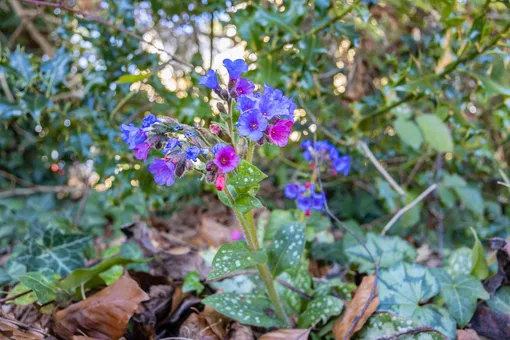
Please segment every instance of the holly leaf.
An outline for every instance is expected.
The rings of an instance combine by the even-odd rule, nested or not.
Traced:
[[[47,276],[39,272],[30,272],[19,277],[20,282],[28,288],[32,290],[35,294],[39,303],[44,304],[51,301],[56,299],[58,290],[55,284],[55,279]]]
[[[321,319],[324,323],[332,316],[340,314],[344,306],[342,300],[339,299],[332,296],[322,296],[317,298],[316,298],[309,303],[305,311],[300,315],[298,319],[298,323],[299,327],[304,328],[309,327]]]
[[[480,280],[483,280],[487,278],[489,274],[489,268],[484,254],[484,250],[475,230],[472,227],[471,230],[475,239],[475,242],[472,249],[472,267],[471,274]]]
[[[10,53],[8,60],[9,60],[9,66],[16,72],[21,76],[26,83],[31,83],[35,76],[33,69],[30,63],[30,55],[24,52],[19,48],[14,52]]]
[[[406,260],[411,261],[415,259],[417,255],[415,248],[399,237],[395,236],[384,236],[373,233],[367,233],[366,238],[365,245],[374,258],[375,262],[379,263],[380,268],[385,268],[393,266],[397,262]],[[374,273],[374,264],[369,254],[362,245],[356,242],[355,244],[350,243],[345,249],[344,251],[348,259],[351,263],[355,263],[359,265],[358,271],[365,273]]]
[[[510,286],[501,286],[491,298],[487,302],[490,308],[496,311],[510,315]]]
[[[261,253],[255,254],[249,247],[246,242],[241,240],[222,245],[219,249],[213,260],[212,266],[214,267],[213,271],[209,273],[208,280],[215,279],[229,273],[265,262],[265,256]]]
[[[433,305],[422,305],[439,293],[440,286],[438,280],[432,275],[428,269],[417,264],[411,264],[400,262],[389,268],[383,269],[379,272],[378,283],[378,288],[380,303],[378,310],[381,311],[391,312],[403,317],[410,318],[435,329],[453,339],[455,338],[456,328],[456,323],[446,310]]]
[[[457,321],[458,325],[462,328],[470,321],[476,309],[477,299],[481,299],[486,300],[490,297],[479,280],[470,275],[460,274],[453,278],[443,269],[438,268],[433,269],[433,273],[438,280],[441,287],[440,294],[447,306],[449,312]]]
[[[211,307],[220,313],[237,321],[243,324],[267,328],[274,327],[283,326],[279,320],[271,316],[274,313],[272,305],[269,299],[264,296],[252,294],[223,293],[225,294],[214,294],[202,300],[202,303]]]
[[[282,227],[278,230],[267,252],[272,275],[275,277],[289,269],[294,268],[300,263],[305,243],[305,224],[301,222],[293,222]]]
[[[243,159],[236,169],[232,176],[228,176],[227,183],[235,187],[244,187],[251,186],[261,181],[267,177],[265,174],[256,167],[250,163],[244,160]]]
[[[417,122],[423,134],[424,138],[433,148],[439,152],[453,152],[454,147],[453,142],[450,131],[446,125],[435,115],[431,114],[422,114],[416,118],[416,122]]]

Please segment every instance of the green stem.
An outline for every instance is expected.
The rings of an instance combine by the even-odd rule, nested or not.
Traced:
[[[268,295],[274,306],[277,317],[287,325],[290,327],[290,321],[285,311],[282,303],[275,288],[274,281],[267,264],[258,264],[256,266],[263,281],[266,287]],[[241,213],[237,208],[233,208],[237,218],[246,237],[248,244],[253,251],[258,251],[260,247],[257,236],[252,210],[245,214]],[[226,184],[224,190],[230,204],[234,206],[234,199]]]
[[[250,163],[252,163],[253,155],[254,155],[254,151],[256,144],[256,143],[250,140],[248,144],[248,147],[246,160]]]

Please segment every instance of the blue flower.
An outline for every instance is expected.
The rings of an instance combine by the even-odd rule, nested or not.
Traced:
[[[301,144],[301,148],[306,149],[304,150],[308,150],[311,147],[313,146],[313,141],[309,139],[308,140],[304,140]]]
[[[197,161],[197,157],[200,155],[201,151],[202,150],[198,147],[194,146],[191,146],[187,149],[186,154],[186,159],[189,160],[193,161]]]
[[[216,73],[214,70],[209,70],[206,74],[206,75],[201,77],[198,84],[206,86],[208,88],[213,90],[218,88],[219,86]]]
[[[300,196],[302,197],[298,197],[297,201],[298,209],[303,211],[307,211],[310,209],[311,205],[311,198],[308,196]]]
[[[268,124],[266,119],[263,118],[259,110],[253,109],[241,114],[238,121],[238,130],[240,135],[248,138],[253,141],[257,141],[261,139],[263,135],[263,133],[266,129]]]
[[[299,188],[298,185],[294,184],[287,184],[284,189],[284,194],[286,198],[291,199],[296,199],[298,195]]]
[[[175,166],[172,162],[161,159],[155,159],[151,165],[149,165],[148,170],[153,174],[155,182],[160,185],[170,186],[174,183],[175,177]]]
[[[224,59],[223,64],[226,68],[231,79],[239,79],[242,73],[247,72],[248,70],[248,66],[244,60],[242,59],[238,59],[234,61],[233,61],[229,59]]]
[[[334,160],[334,161],[332,165],[335,171],[339,173],[341,173],[345,176],[347,176],[349,172],[351,165],[351,157],[349,156],[341,156]]]
[[[325,196],[324,193],[314,193],[313,195],[312,193],[311,204],[311,208],[315,210],[322,211],[324,207],[325,200]]]
[[[254,91],[255,87],[255,85],[250,81],[244,78],[240,78],[236,85],[235,90],[237,95],[243,95],[250,94]]]
[[[134,155],[137,159],[145,161],[150,150],[151,146],[149,143],[144,142],[137,145],[136,146],[133,150],[134,150]]]
[[[255,98],[250,98],[249,96],[245,95],[240,95],[237,100],[237,108],[242,112],[255,108],[257,101]]]
[[[172,151],[175,147],[180,146],[180,143],[178,139],[174,138],[169,138],[167,141],[165,146],[162,151],[166,154],[167,153],[170,151]]]
[[[157,117],[155,115],[151,114],[149,114],[143,119],[142,124],[142,128],[147,128],[151,126],[153,124],[159,121]]]
[[[215,156],[223,147],[227,146],[225,144],[221,143],[217,143],[217,145],[216,143],[212,149],[212,152]]]
[[[134,149],[137,145],[142,143],[146,140],[147,136],[146,135],[143,131],[142,129],[137,127],[132,124],[126,125],[127,124],[123,124],[121,125],[122,137],[123,141],[129,146],[129,149]]]

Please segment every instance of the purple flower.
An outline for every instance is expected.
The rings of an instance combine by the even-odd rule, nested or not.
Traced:
[[[242,233],[239,229],[233,229],[231,233],[231,237],[232,241],[236,241],[243,240],[244,237]]]
[[[244,78],[240,78],[236,84],[235,90],[237,95],[243,95],[250,94],[254,91],[255,87],[253,83],[248,80]]]
[[[277,122],[269,128],[268,133],[269,138],[272,143],[280,147],[284,147],[288,143],[288,139],[292,130],[293,121],[289,120],[277,120]]]
[[[235,149],[231,146],[225,146],[218,151],[214,160],[215,163],[223,173],[227,173],[233,171],[237,166],[239,162],[239,157],[236,153]]]
[[[209,70],[206,74],[206,75],[201,77],[198,84],[206,86],[208,88],[213,90],[218,88],[219,86],[217,78],[216,72],[212,70]]]
[[[311,197],[311,208],[315,210],[322,211],[324,207],[325,200],[325,196],[324,193],[313,193]]]
[[[127,144],[128,144],[129,149],[134,149],[137,145],[142,143],[145,142],[145,141],[147,137],[145,133],[144,133],[142,129],[137,127],[132,124],[126,125],[127,124],[123,124],[121,125],[122,137],[123,141]]]
[[[169,138],[166,143],[165,147],[163,149],[163,153],[168,153],[168,152],[173,150],[175,147],[180,146],[180,143],[178,139],[174,138]]]
[[[294,184],[287,184],[284,189],[284,195],[289,199],[296,199],[298,196],[299,189],[298,185]]]
[[[244,60],[242,59],[238,59],[234,61],[233,61],[229,59],[224,59],[223,64],[226,68],[228,72],[231,79],[239,79],[242,73],[247,72],[248,70],[248,66]]]
[[[139,159],[140,160],[146,161],[148,153],[149,153],[151,145],[148,143],[144,142],[140,144],[139,144],[133,149],[135,158]]]
[[[308,139],[309,140],[304,140],[301,144],[301,148],[306,149],[304,150],[308,150],[311,147],[313,147],[313,141]]]
[[[349,172],[351,165],[351,157],[349,156],[341,156],[334,160],[334,161],[332,165],[335,171],[341,173],[345,176],[347,176]]]
[[[242,112],[255,108],[256,103],[257,103],[256,99],[253,98],[253,99],[246,95],[240,95],[237,100],[238,105],[237,108]]]
[[[159,121],[157,117],[155,115],[151,114],[149,114],[143,119],[142,124],[142,128],[147,128],[151,126],[153,124]]]
[[[174,172],[175,170],[175,166],[172,162],[161,159],[155,159],[151,165],[149,165],[148,170],[153,174],[155,182],[160,185],[171,186],[174,182],[175,177]]]
[[[308,196],[300,196],[302,197],[298,197],[297,201],[298,209],[303,211],[307,211],[310,209],[311,205],[311,198]]]
[[[200,155],[201,151],[202,150],[198,147],[194,146],[191,146],[187,149],[186,154],[186,159],[189,160],[193,161],[197,161],[197,157]]]
[[[266,119],[264,119],[258,110],[252,109],[241,114],[238,121],[238,130],[240,135],[248,138],[253,141],[257,141],[261,139],[263,135],[263,133],[266,129],[268,124]]]
[[[225,144],[221,143],[217,143],[217,145],[216,143],[212,149],[212,153],[215,155],[223,148],[226,146]]]

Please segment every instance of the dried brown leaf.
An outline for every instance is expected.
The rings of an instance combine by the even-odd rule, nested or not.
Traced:
[[[138,285],[135,281],[128,277],[124,276],[116,282],[84,300],[69,306],[65,309],[57,312],[55,315],[55,333],[66,339],[72,339],[74,334],[83,335],[99,339],[119,339],[125,332],[129,320],[134,313],[140,303],[149,299],[149,297]]]
[[[481,340],[477,333],[473,330],[471,329],[467,329],[465,330],[457,330],[457,340]]]
[[[209,246],[219,246],[227,242],[231,242],[231,230],[229,227],[219,223],[214,219],[210,216],[204,215],[201,219],[200,235],[202,239],[206,241]]]
[[[282,329],[270,332],[263,335],[258,340],[278,340],[282,339],[289,340],[307,340],[311,329]]]
[[[220,340],[220,338],[218,337],[208,328],[204,319],[200,318],[198,314],[192,313],[184,322],[181,326],[179,330],[179,337],[182,338],[202,340]]]
[[[480,336],[486,337],[490,339],[510,339],[510,315],[495,311],[483,305],[479,305],[476,310],[474,315],[470,322],[470,327]]]
[[[356,332],[361,329],[368,319],[375,311],[379,304],[379,297],[377,296],[369,303],[368,307],[357,323],[352,332],[347,336],[349,329],[354,322],[357,316],[361,313],[370,297],[375,278],[374,274],[369,276],[365,276],[357,289],[356,289],[354,297],[347,307],[344,314],[336,320],[333,330],[336,339],[347,340]]]
[[[25,340],[39,340],[44,339],[44,335],[28,330],[22,330],[17,326],[8,322],[4,322],[0,319],[0,339],[4,339]]]
[[[242,325],[236,322],[237,323],[233,323],[231,328],[226,338],[224,339],[231,340],[251,340],[255,339],[252,329],[250,327]]]

